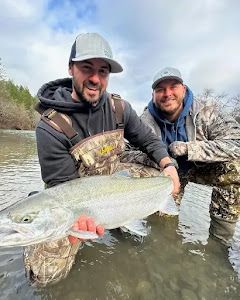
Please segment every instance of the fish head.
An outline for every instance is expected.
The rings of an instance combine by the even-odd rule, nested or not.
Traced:
[[[71,227],[74,222],[74,216],[72,212],[69,208],[65,207],[56,207],[36,209],[30,208],[27,209],[22,207],[17,209],[11,209],[6,213],[4,215],[0,215],[0,247],[26,246],[43,242],[51,241],[56,240],[62,238],[67,235],[66,232]]]

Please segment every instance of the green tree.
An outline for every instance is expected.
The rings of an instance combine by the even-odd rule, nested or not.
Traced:
[[[34,129],[36,122],[36,115],[34,110],[34,106],[36,102],[36,98],[31,95],[27,87],[24,87],[20,85],[16,85],[12,80],[8,79],[6,75],[5,69],[3,66],[1,58],[0,60],[0,128],[6,128],[29,129]]]
[[[31,95],[28,88],[21,85],[15,85],[13,81],[12,80],[8,80],[6,83],[6,89],[7,89],[12,100],[18,104],[20,104],[24,105],[27,110],[31,109],[31,108],[36,102],[36,98]]]

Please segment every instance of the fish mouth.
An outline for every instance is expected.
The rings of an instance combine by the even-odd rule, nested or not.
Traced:
[[[37,235],[34,232],[33,228],[30,228],[22,224],[18,224],[10,223],[12,222],[8,219],[4,219],[6,220],[1,220],[0,225],[0,246],[6,247],[21,246],[25,246],[31,244],[35,241],[37,236],[40,238],[42,235],[39,231]]]
[[[39,228],[35,228],[35,230],[30,230],[26,227],[22,227],[14,228],[15,226],[11,227],[2,229],[1,227],[0,232],[0,247],[9,247],[22,246],[26,246],[40,243],[46,241],[51,240],[51,237],[54,236],[55,230],[50,228],[49,230],[45,230],[44,228],[40,229]]]
[[[28,233],[21,232],[15,229],[11,228],[6,228],[3,230],[2,228],[0,231],[0,248],[1,246],[6,247],[21,246],[25,246],[32,242],[32,238],[30,232]]]
[[[0,247],[8,247],[23,246],[27,246],[44,242],[56,240],[62,238],[66,235],[67,230],[71,227],[74,221],[73,214],[65,209],[54,208],[52,209],[43,210],[31,223],[27,224],[13,222],[8,216],[4,216],[0,221]]]
[[[8,228],[10,229],[6,229],[5,231],[0,231],[0,240],[5,240],[3,239],[7,236],[13,235],[19,232],[15,230]]]

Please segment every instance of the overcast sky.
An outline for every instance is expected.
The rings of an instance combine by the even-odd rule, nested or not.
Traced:
[[[185,82],[192,90],[194,94],[200,93],[204,88],[213,88],[217,93],[225,92],[231,95],[240,94],[239,80],[240,76],[240,23],[239,18],[240,0],[170,0],[166,1],[156,0],[65,0],[0,0],[0,57],[8,75],[14,82],[28,87],[33,96],[43,83],[68,76],[67,69],[68,61],[71,45],[78,34],[84,32],[97,32],[107,39],[111,46],[116,60],[125,68],[122,73],[111,75],[108,91],[117,93],[130,102],[139,114],[151,98],[151,90],[152,78],[157,71],[167,66],[176,67],[181,71]]]

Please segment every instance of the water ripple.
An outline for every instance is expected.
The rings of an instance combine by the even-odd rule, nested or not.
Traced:
[[[152,229],[151,234],[140,243],[115,231],[110,231],[101,239],[96,242],[87,242],[77,254],[75,263],[67,278],[55,285],[42,288],[30,285],[25,276],[25,271],[22,258],[23,248],[0,249],[0,300],[51,299],[71,300],[76,299],[179,299],[239,299],[240,287],[237,276],[229,263],[226,249],[214,241],[210,241],[211,244],[203,247],[207,240],[209,223],[208,205],[210,200],[209,191],[202,187],[193,185],[186,189],[186,195],[183,200],[179,218],[179,226],[177,217],[167,218],[154,215],[147,219]],[[30,191],[43,189],[36,149],[34,132],[0,131],[0,179],[0,209],[26,196]],[[235,246],[232,251],[240,250]],[[235,267],[236,273],[239,267]],[[238,258],[235,254],[231,256]]]
[[[239,279],[240,281],[240,221],[238,221],[233,238],[231,246],[229,249],[229,259],[234,269],[238,274]]]
[[[183,196],[180,207],[178,232],[183,236],[183,242],[186,243],[190,242],[193,243],[200,243],[204,245],[208,243],[210,220],[209,207],[211,200],[212,187],[207,186],[189,182],[185,188],[184,196]]]

